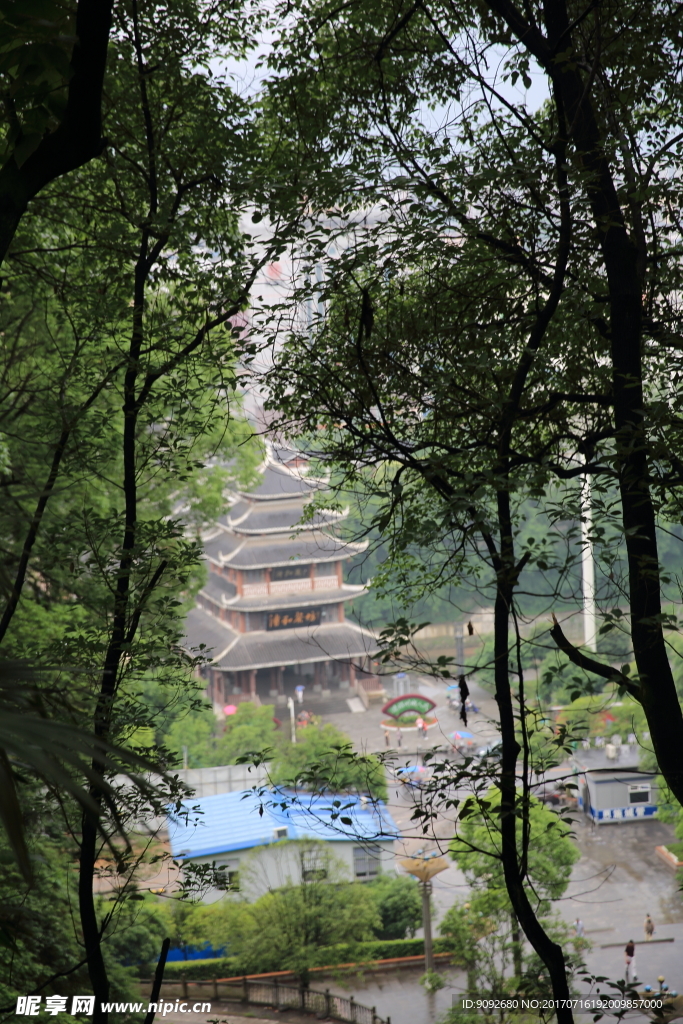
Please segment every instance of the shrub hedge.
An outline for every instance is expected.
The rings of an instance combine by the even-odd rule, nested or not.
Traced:
[[[378,940],[324,947],[311,951],[309,967],[335,966],[346,963],[362,963],[391,958],[424,955],[424,943],[422,939],[405,939],[401,940]],[[238,976],[245,973],[256,974],[287,969],[287,965],[279,964],[272,960],[258,964],[242,964],[238,955],[199,960],[175,961],[167,964],[164,977],[169,981],[185,976],[186,980],[210,980],[214,978]],[[448,939],[434,939],[434,952],[448,952],[451,946]]]

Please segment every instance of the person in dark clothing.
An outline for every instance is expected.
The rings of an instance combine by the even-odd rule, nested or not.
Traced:
[[[625,979],[627,983],[632,983],[637,981],[636,965],[635,958],[635,945],[633,940],[629,940],[624,950],[625,958]]]

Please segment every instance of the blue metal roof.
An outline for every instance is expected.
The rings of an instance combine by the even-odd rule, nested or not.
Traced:
[[[192,859],[248,849],[276,842],[283,838],[291,839],[314,838],[333,842],[386,841],[399,837],[399,830],[383,802],[343,795],[316,795],[273,789],[259,793],[252,790],[225,793],[183,802],[183,809],[188,812],[187,822],[175,812],[169,814],[169,834],[172,854],[175,859]],[[276,835],[276,829],[288,828],[286,836]],[[351,820],[351,824],[341,822],[341,816]]]

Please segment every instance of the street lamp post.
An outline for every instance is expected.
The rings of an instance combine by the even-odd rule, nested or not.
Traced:
[[[431,902],[432,885],[431,881],[423,881],[420,883],[422,892],[422,907],[425,957],[425,971],[429,972],[434,969],[433,948],[431,922]]]
[[[289,709],[290,715],[291,737],[291,741],[294,745],[296,742],[296,731],[295,712],[294,701],[292,697],[288,697],[287,704]]]
[[[420,883],[422,895],[422,903],[425,961],[425,972],[434,971],[434,964],[431,922],[431,898],[432,888],[431,879],[444,870],[449,866],[447,860],[436,853],[407,858],[400,862],[407,872],[417,878]]]

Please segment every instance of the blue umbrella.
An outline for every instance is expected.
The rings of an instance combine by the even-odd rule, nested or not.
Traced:
[[[474,738],[473,733],[466,731],[456,731],[451,734],[450,738],[453,740],[461,739],[466,740],[473,740]]]

